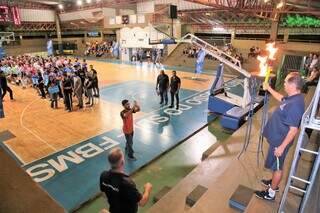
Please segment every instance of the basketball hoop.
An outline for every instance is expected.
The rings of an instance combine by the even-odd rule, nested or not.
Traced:
[[[12,41],[16,41],[15,40],[14,32],[0,32],[0,47],[2,47],[4,41],[5,42],[8,44]]]

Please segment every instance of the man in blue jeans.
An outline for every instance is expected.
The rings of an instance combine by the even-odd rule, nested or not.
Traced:
[[[259,198],[266,200],[274,201],[276,192],[279,191],[279,184],[281,180],[283,172],[282,172],[284,161],[289,149],[293,143],[295,136],[297,135],[301,119],[303,115],[305,106],[304,103],[304,96],[300,93],[303,86],[303,80],[298,72],[288,73],[284,83],[284,89],[288,96],[284,96],[274,90],[267,84],[263,85],[264,90],[267,90],[274,98],[280,102],[280,104],[273,113],[271,117],[264,128],[263,135],[267,140],[269,144],[269,148],[265,165],[265,167],[272,171],[272,179],[266,180],[261,180],[261,183],[268,188],[262,191],[256,191],[255,195]]]

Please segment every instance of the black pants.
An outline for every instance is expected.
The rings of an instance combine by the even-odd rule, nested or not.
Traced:
[[[95,96],[99,97],[99,89],[98,82],[93,82],[93,96]]]
[[[6,94],[6,92],[9,92],[11,101],[13,98],[13,93],[10,87],[8,86],[4,87],[2,89],[3,94],[2,95],[2,100]]]
[[[165,105],[166,103],[167,105],[168,101],[167,89],[164,89],[160,88],[159,90],[160,96],[160,104],[164,103],[162,102],[165,101]]]
[[[179,104],[179,92],[177,91],[170,91],[171,97],[171,106],[174,106],[174,96],[176,99],[176,103],[177,101],[176,105],[178,108]]]
[[[71,111],[72,109],[72,90],[65,90],[64,93],[64,97],[66,109]]]
[[[58,108],[58,99],[57,101],[58,97],[58,93],[55,93],[51,95],[51,108]]]
[[[38,87],[40,91],[41,97],[46,98],[46,94],[44,88],[44,84],[42,83],[41,82],[38,86]]]
[[[126,142],[126,148],[125,148],[127,153],[129,157],[133,157],[133,152],[134,154],[133,147],[133,133],[134,135],[133,131],[131,134],[125,134]]]

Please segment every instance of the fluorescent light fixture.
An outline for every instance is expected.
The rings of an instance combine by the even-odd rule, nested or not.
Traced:
[[[223,31],[226,30],[222,27],[213,27],[213,31]]]
[[[90,4],[92,1],[93,0],[86,0],[86,3]]]
[[[61,11],[63,9],[63,5],[61,4],[59,4],[58,7]]]
[[[284,5],[284,1],[283,3],[282,1],[278,3],[276,7],[278,9],[282,8]]]
[[[270,1],[271,0],[264,0],[264,3],[266,3]]]
[[[82,5],[82,0],[77,0],[77,5],[80,6]]]

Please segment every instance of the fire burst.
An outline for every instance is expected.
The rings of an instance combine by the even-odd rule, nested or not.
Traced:
[[[269,53],[267,56],[261,57],[263,56],[258,56],[257,59],[258,60],[260,61],[259,68],[260,68],[260,72],[259,75],[262,76],[269,76],[270,72],[271,72],[271,68],[268,63],[270,61],[274,61],[275,59],[274,57],[276,53],[278,50],[278,48],[275,48],[275,42],[271,42],[273,43],[267,43],[266,46],[267,46],[266,49]]]

